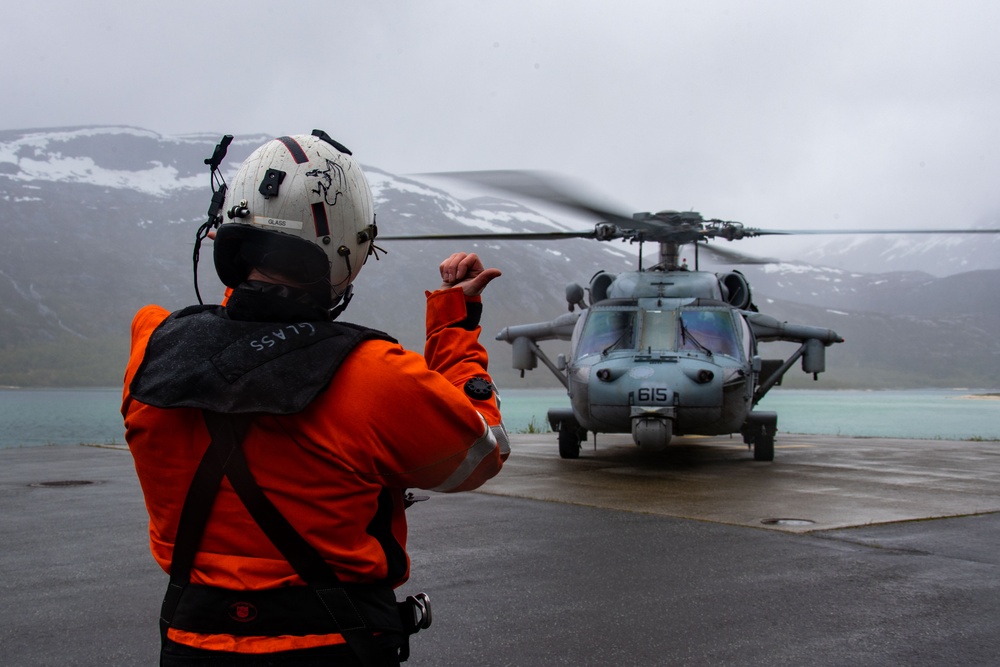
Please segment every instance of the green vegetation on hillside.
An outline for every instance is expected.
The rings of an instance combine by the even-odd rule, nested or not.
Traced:
[[[95,339],[82,339],[68,334],[58,340],[3,347],[0,351],[0,385],[23,387],[104,387],[121,385],[129,351],[129,340],[127,335],[111,337],[106,335]]]

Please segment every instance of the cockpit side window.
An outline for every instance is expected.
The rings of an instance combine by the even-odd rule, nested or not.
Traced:
[[[591,310],[588,314],[577,350],[576,356],[580,358],[588,355],[605,353],[615,349],[631,349],[634,345],[634,332],[635,310],[601,310]]]
[[[697,350],[719,354],[735,358],[741,358],[739,337],[735,329],[731,312],[727,310],[690,309],[681,311],[679,350]]]
[[[739,323],[742,343],[742,348],[746,359],[751,359],[755,353],[754,346],[754,339],[749,325],[744,316],[740,315],[736,318]]]

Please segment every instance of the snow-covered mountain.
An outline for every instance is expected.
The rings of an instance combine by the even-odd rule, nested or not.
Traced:
[[[1000,269],[1000,234],[988,234],[814,235],[753,240],[748,246],[756,245],[765,249],[763,255],[849,271],[869,273],[899,271],[918,271],[937,276],[947,276],[971,271]],[[1000,229],[1000,214],[995,219],[982,221],[947,221],[939,226],[943,229]]]
[[[206,146],[209,150],[222,136],[206,134],[166,137],[139,128],[110,126],[0,132],[0,171],[11,183],[38,187],[45,183],[80,184],[133,191],[154,196],[169,196],[180,191],[204,188],[208,182],[208,173],[203,165]],[[236,138],[230,148],[230,155],[246,155],[267,137],[261,136]]]
[[[204,221],[210,198],[209,173],[204,163],[222,134],[165,137],[143,129],[124,127],[84,127],[0,132],[0,223],[5,235],[0,250],[0,384],[117,384],[125,361],[129,323],[136,308],[151,301],[172,309],[193,303],[192,254],[195,229]],[[785,319],[834,328],[849,340],[828,352],[828,372],[820,386],[996,385],[1000,348],[992,332],[998,331],[1000,269],[966,272],[943,279],[924,273],[895,272],[889,260],[878,263],[878,273],[827,268],[799,262],[745,267],[760,309]],[[452,251],[473,249],[505,273],[488,291],[483,340],[492,355],[491,371],[507,386],[557,385],[544,368],[521,380],[509,366],[510,347],[492,338],[505,325],[549,320],[565,312],[564,288],[569,281],[585,284],[596,271],[620,272],[637,268],[635,246],[577,239],[566,241],[509,242],[379,241],[388,254],[370,260],[356,283],[356,297],[344,318],[388,331],[414,350],[422,347],[423,290],[436,287],[438,262]],[[549,231],[566,226],[518,203],[492,197],[462,199],[438,187],[364,165],[376,199],[379,234]],[[230,178],[241,161],[269,136],[236,137],[222,170]],[[222,289],[213,272],[210,242],[201,253],[199,280],[205,300],[216,300]]]
[[[801,259],[816,264],[834,266],[856,271],[871,271],[873,267],[884,267],[893,271],[921,271],[938,276],[946,276],[964,272],[1000,268],[1000,234],[968,234],[962,235],[917,234],[898,236],[861,236],[836,239],[830,238],[813,244],[801,255]],[[1000,215],[995,221],[959,225],[959,221],[949,221],[944,227],[959,227],[971,229],[1000,229]]]
[[[0,132],[0,219],[6,238],[0,249],[0,304],[5,312],[0,324],[0,384],[42,384],[58,382],[114,384],[121,368],[99,371],[95,368],[115,354],[124,363],[129,321],[137,308],[152,301],[173,310],[194,302],[192,255],[195,231],[205,219],[211,195],[206,160],[222,135],[167,137],[131,127],[86,128]],[[414,350],[423,347],[423,291],[439,285],[437,267],[442,258],[457,250],[476,249],[486,261],[503,269],[506,276],[491,286],[491,298],[484,319],[485,339],[495,350],[499,365],[510,358],[507,344],[492,341],[493,334],[509,323],[549,319],[566,307],[563,296],[566,282],[586,279],[600,269],[623,270],[634,267],[635,255],[617,247],[577,240],[567,243],[542,242],[517,244],[379,241],[388,253],[370,261],[359,277],[347,319],[389,331]],[[378,227],[382,235],[433,232],[524,231],[559,228],[557,224],[516,203],[484,197],[462,202],[442,190],[365,165],[375,197]],[[219,298],[223,288],[214,275],[210,241],[202,248],[198,282],[206,300]],[[269,136],[235,138],[223,167],[230,177],[245,157]],[[67,365],[79,370],[65,381]]]

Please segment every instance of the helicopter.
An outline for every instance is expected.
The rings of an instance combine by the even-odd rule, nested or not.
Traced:
[[[575,282],[566,287],[567,311],[549,321],[506,326],[495,337],[512,345],[512,366],[523,374],[543,363],[566,389],[571,407],[548,409],[547,419],[557,438],[561,458],[577,459],[588,433],[630,434],[638,448],[657,451],[667,448],[675,436],[740,434],[756,461],[773,461],[778,413],[755,408],[797,362],[815,381],[825,369],[826,348],[845,340],[829,328],[784,322],[760,312],[753,302],[750,284],[738,269],[716,273],[698,270],[699,252],[706,252],[733,263],[768,263],[776,260],[755,258],[707,244],[716,239],[732,241],[763,236],[801,234],[998,233],[991,229],[945,230],[785,230],[752,228],[735,221],[703,218],[699,212],[666,210],[625,215],[585,200],[537,173],[516,171],[435,173],[554,204],[599,218],[593,229],[573,231],[408,235],[379,235],[379,240],[554,240],[583,237],[603,242],[618,240],[640,244],[638,270],[619,273],[600,271],[591,277],[587,289]],[[761,346],[778,341],[798,343],[798,347],[784,359],[764,359]],[[552,339],[570,342],[569,352],[551,359],[538,344]],[[659,248],[656,262],[643,267],[642,244],[655,243]],[[686,245],[694,245],[695,267],[689,267],[679,252]]]

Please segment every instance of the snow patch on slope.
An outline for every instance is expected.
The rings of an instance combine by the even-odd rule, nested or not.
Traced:
[[[133,190],[156,196],[166,196],[181,189],[206,187],[207,175],[180,177],[177,168],[153,161],[149,168],[141,170],[121,170],[102,167],[89,157],[65,156],[59,149],[59,144],[78,138],[110,135],[128,135],[162,141],[188,142],[195,139],[180,137],[171,139],[149,131],[126,127],[98,127],[59,131],[28,133],[12,141],[0,142],[0,168],[0,175],[22,183],[37,181],[79,183],[109,188]]]

